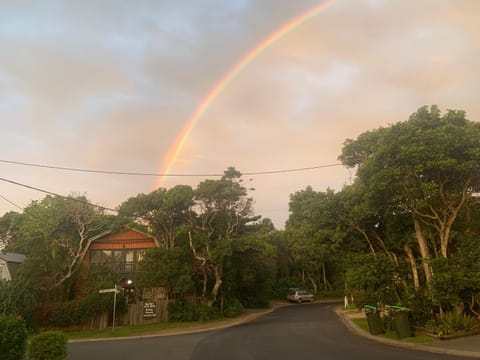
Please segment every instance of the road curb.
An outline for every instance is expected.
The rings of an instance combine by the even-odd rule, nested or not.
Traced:
[[[126,340],[131,339],[148,338],[181,335],[212,331],[219,330],[239,325],[256,320],[258,318],[267,314],[271,313],[277,309],[286,306],[290,305],[281,303],[280,304],[276,304],[270,308],[265,310],[243,315],[237,318],[233,318],[230,320],[224,320],[220,323],[201,324],[187,328],[183,328],[159,330],[156,332],[149,334],[143,334],[120,337],[93,338],[79,339],[69,339],[68,343],[92,342],[105,341]]]
[[[340,320],[342,321],[349,331],[357,335],[362,336],[371,340],[393,346],[405,348],[413,350],[417,350],[435,353],[453,355],[474,358],[480,358],[480,353],[471,351],[450,349],[431,347],[423,345],[414,344],[402,342],[373,335],[367,332],[360,328],[346,315],[341,307],[336,307],[335,311]]]

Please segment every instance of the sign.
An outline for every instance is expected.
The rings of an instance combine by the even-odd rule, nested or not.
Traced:
[[[114,288],[105,289],[101,289],[100,288],[99,293],[114,293],[113,304],[112,327],[112,331],[114,331],[115,327],[115,316],[116,312],[117,294],[123,289],[122,287],[115,284],[114,287]]]
[[[145,302],[143,306],[143,318],[146,319],[155,319],[157,316],[157,310],[156,303],[154,302]]]
[[[111,288],[109,289],[103,289],[99,290],[99,293],[109,293],[114,292],[118,293],[121,291],[117,288]]]

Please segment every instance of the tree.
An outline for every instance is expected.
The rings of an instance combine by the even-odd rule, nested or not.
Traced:
[[[248,223],[257,219],[252,217],[252,199],[247,196],[247,189],[241,185],[241,174],[232,167],[225,171],[223,178],[219,180],[205,180],[198,185],[194,193],[195,204],[193,208],[197,214],[191,216],[188,234],[190,247],[194,257],[199,265],[202,273],[202,296],[207,306],[211,307],[217,299],[223,277],[225,259],[232,254],[232,240],[242,227]],[[208,279],[210,274],[213,274],[213,286],[208,291]]]
[[[139,269],[136,280],[136,286],[140,288],[144,288],[165,287],[170,294],[178,294],[181,298],[186,294],[191,293],[194,288],[193,275],[194,269],[192,255],[190,249],[186,247],[177,246],[172,249],[158,248],[152,249],[147,252],[144,258],[139,264]]]
[[[286,231],[289,241],[289,248],[292,259],[296,265],[299,276],[303,283],[307,277],[313,290],[316,292],[321,281],[323,285],[324,289],[331,289],[326,270],[326,265],[329,259],[342,242],[341,232],[338,231],[338,224],[336,210],[335,194],[333,190],[329,189],[325,192],[316,192],[309,185],[305,190],[299,191],[291,195],[289,204],[290,210],[290,215],[287,221],[286,227]]]
[[[8,245],[16,240],[15,236],[18,234],[18,225],[20,217],[20,214],[16,212],[11,211],[4,214],[0,219],[0,250],[1,250],[9,246]]]
[[[68,198],[54,196],[46,196],[43,200],[31,202],[20,216],[18,227],[9,245],[9,249],[26,254],[27,258],[22,267],[22,273],[35,281],[46,296],[57,300],[69,297],[68,292],[85,254],[93,238],[108,228],[112,222],[112,218],[104,214],[104,211],[88,203],[87,199],[82,196],[72,196]]]
[[[387,201],[392,211],[410,214],[420,253],[423,259],[426,278],[429,283],[433,276],[427,262],[432,252],[439,248],[438,255],[447,259],[448,255],[452,228],[459,213],[466,203],[467,199],[479,190],[480,180],[480,124],[466,119],[463,111],[449,110],[442,117],[438,106],[422,107],[406,121],[361,134],[356,140],[346,140],[340,158],[347,167],[357,167],[357,179],[367,186],[367,196],[374,200]],[[426,236],[430,231],[432,235],[430,239]]]
[[[119,208],[119,217],[137,226],[146,226],[148,231],[156,237],[164,248],[169,249],[174,248],[177,235],[180,228],[186,224],[190,214],[190,210],[193,203],[193,191],[191,187],[186,185],[178,185],[168,190],[160,188],[148,194],[140,194],[125,201]]]
[[[222,294],[224,294],[229,298],[234,298],[239,299],[244,306],[251,308],[268,306],[268,299],[271,294],[273,285],[275,281],[276,267],[276,260],[275,247],[268,242],[272,234],[267,228],[261,228],[256,231],[241,235],[232,242],[232,254],[226,263],[222,288]]]

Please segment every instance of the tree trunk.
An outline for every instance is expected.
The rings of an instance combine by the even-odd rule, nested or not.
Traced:
[[[409,245],[405,243],[404,250],[409,260],[412,272],[413,277],[414,287],[415,289],[419,289],[420,287],[419,277],[418,273],[418,269],[416,264],[416,260],[414,256],[413,251]]]
[[[313,289],[315,293],[318,291],[318,286],[314,277],[309,273],[307,275],[309,279]]]
[[[415,232],[419,246],[420,251],[424,270],[427,284],[430,284],[432,278],[432,274],[431,269],[428,263],[429,257],[429,252],[428,245],[424,236],[422,232],[420,223],[418,219],[413,215],[413,220],[414,224]]]
[[[202,283],[202,298],[204,302],[205,302],[207,291],[207,287],[208,277],[207,272],[205,266],[203,266],[201,267],[202,273],[202,278],[203,276]]]
[[[215,302],[217,298],[220,287],[222,283],[221,274],[221,265],[215,265],[214,269],[215,279],[215,283],[212,289],[210,298],[207,303],[207,307],[211,308]]]
[[[327,279],[326,273],[325,264],[326,263],[322,262],[322,274],[324,286],[325,291],[326,290],[330,287],[330,285]]]

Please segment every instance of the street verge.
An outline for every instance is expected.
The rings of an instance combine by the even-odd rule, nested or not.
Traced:
[[[357,326],[352,320],[348,313],[344,312],[341,306],[335,307],[335,311],[341,321],[342,321],[349,331],[357,335],[362,336],[371,340],[389,345],[415,350],[425,351],[434,353],[445,354],[468,357],[473,358],[480,358],[480,353],[478,352],[469,351],[457,349],[453,349],[439,348],[400,341],[373,335]]]

